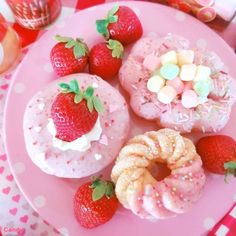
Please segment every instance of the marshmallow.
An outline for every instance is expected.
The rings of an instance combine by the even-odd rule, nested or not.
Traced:
[[[161,63],[160,58],[154,55],[154,54],[150,54],[146,56],[143,62],[144,67],[145,67],[151,71],[153,71],[159,68]]]
[[[181,66],[180,76],[181,80],[186,81],[191,81],[195,78],[197,67],[195,64],[186,64]]]
[[[165,86],[159,91],[158,96],[158,100],[163,103],[166,104],[170,104],[175,98],[177,94],[175,89],[173,87],[169,86]]]
[[[173,64],[167,64],[163,65],[160,69],[160,75],[166,79],[169,80],[171,80],[177,77],[179,73],[179,67],[177,65]]]
[[[180,77],[176,77],[175,79],[167,81],[166,85],[173,87],[176,91],[177,94],[181,94],[183,92],[184,88],[184,82],[180,80],[182,79],[178,78]]]
[[[196,74],[194,79],[194,83],[195,82],[202,80],[207,80],[211,74],[211,69],[209,67],[202,65],[198,65],[197,67]]]
[[[208,80],[201,80],[195,83],[194,85],[194,89],[197,94],[201,97],[207,97],[209,94],[211,90],[212,81],[210,79]]]
[[[197,106],[198,104],[198,97],[196,93],[192,90],[188,90],[184,92],[183,92],[181,100],[182,105],[186,108],[192,108]]]
[[[164,54],[160,57],[162,65],[164,65],[168,63],[177,64],[178,60],[177,59],[177,55],[176,51],[172,50]]]
[[[165,85],[165,81],[163,77],[162,79],[162,77],[158,75],[155,75],[153,76],[148,80],[147,85],[148,90],[152,92],[157,92],[155,93],[159,92],[160,89]]]
[[[184,64],[192,64],[194,60],[194,51],[192,50],[179,50],[177,56],[178,54],[178,62],[179,66],[182,66]]]

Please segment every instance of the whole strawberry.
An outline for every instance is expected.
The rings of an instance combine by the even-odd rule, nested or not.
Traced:
[[[118,201],[114,193],[114,184],[110,181],[104,181],[96,177],[93,182],[86,183],[79,187],[74,197],[74,213],[76,218],[80,225],[86,228],[93,228],[103,224],[110,220],[116,212],[118,205]]]
[[[90,52],[89,63],[89,69],[90,73],[95,74],[101,77],[106,80],[108,80],[115,76],[118,72],[122,64],[122,59],[121,59],[123,55],[124,49],[121,43],[115,40],[110,39],[106,42],[104,42],[97,44],[92,48]]]
[[[53,102],[51,109],[51,117],[53,120],[56,130],[56,138],[67,142],[71,142],[92,130],[96,122],[98,117],[98,113],[103,112],[103,106],[101,102],[97,96],[94,96],[94,90],[90,85],[83,93],[80,89],[77,80],[73,80],[68,84],[64,83],[58,84],[62,90],[62,92],[58,94]]]
[[[54,70],[58,76],[63,76],[84,71],[88,61],[88,55],[89,51],[87,46],[83,41],[82,39],[75,39],[68,37],[62,37],[58,35],[55,37],[58,42],[52,49],[50,55],[51,64],[52,64]]]
[[[228,136],[222,135],[216,135],[212,136],[209,136],[201,138],[197,143],[196,148],[198,153],[201,157],[203,162],[203,166],[209,171],[218,174],[227,174],[225,175],[231,174],[235,176],[236,176],[236,144],[235,140]]]
[[[115,5],[108,13],[107,18],[102,20],[98,20],[96,21],[97,31],[103,35],[104,37],[114,39],[120,41],[123,45],[127,45],[134,42],[139,39],[142,35],[143,31],[141,23],[139,19],[135,13],[131,8],[125,6],[121,6]]]

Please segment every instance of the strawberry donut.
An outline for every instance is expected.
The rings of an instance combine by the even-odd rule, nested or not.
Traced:
[[[131,106],[135,113],[139,116],[149,120],[156,120],[159,125],[177,130],[181,132],[187,133],[195,130],[205,132],[217,132],[223,128],[229,120],[232,107],[236,99],[235,81],[230,76],[223,68],[224,65],[218,56],[212,52],[189,48],[189,42],[185,39],[181,37],[173,35],[168,35],[162,38],[153,36],[142,38],[135,44],[126,60],[121,67],[119,74],[119,79],[123,88],[131,95],[130,102]]]
[[[33,96],[29,102],[25,110],[23,126],[26,147],[29,155],[32,160],[40,169],[48,174],[54,175],[60,177],[75,178],[79,178],[91,175],[103,169],[114,160],[127,137],[129,129],[129,115],[126,102],[119,92],[99,77],[83,73],[85,74],[75,74],[61,78],[52,82],[45,88]]]
[[[163,219],[172,217],[186,212],[190,210],[199,198],[205,182],[205,177],[200,156],[196,152],[195,147],[189,139],[183,137],[176,131],[169,129],[160,129],[162,130],[148,132],[144,134],[136,136],[129,141],[121,150],[112,171],[111,178],[116,184],[116,194],[119,200],[124,207],[129,209],[135,214],[145,219]],[[148,168],[157,163],[166,163],[171,172],[169,176],[158,182],[152,175]]]

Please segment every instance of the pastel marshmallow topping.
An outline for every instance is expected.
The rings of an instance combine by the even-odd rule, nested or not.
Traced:
[[[167,86],[169,85],[165,86],[159,91],[159,92],[157,96],[159,101],[165,104],[170,104],[175,98],[177,94],[176,90],[171,86]]]
[[[4,58],[4,49],[1,43],[0,44],[0,66],[3,62]]]
[[[169,80],[171,80],[177,77],[179,73],[179,67],[177,65],[173,64],[167,64],[163,65],[160,69],[160,75],[166,79]]]
[[[177,56],[178,54],[178,65],[181,66],[185,64],[192,64],[194,60],[194,51],[192,50],[179,50]]]
[[[49,119],[49,121],[47,127],[48,131],[52,134],[53,138],[53,146],[63,151],[69,150],[73,150],[81,152],[85,152],[87,150],[91,147],[91,142],[99,140],[102,133],[102,130],[99,117],[98,118],[92,130],[86,134],[75,140],[71,142],[69,142],[63,141],[55,137],[56,135],[56,131],[55,126],[52,119]]]
[[[181,101],[182,105],[186,108],[193,108],[197,106],[198,104],[198,97],[196,93],[194,93],[196,92],[192,90],[188,90],[184,92],[183,92]]]
[[[201,80],[206,80],[210,77],[211,73],[211,69],[209,67],[202,65],[198,65],[197,67],[196,74],[194,80],[194,82]]]
[[[170,64],[177,64],[178,60],[176,51],[172,50],[170,51],[169,51],[161,56],[160,58],[162,66],[163,65],[164,65],[168,63],[168,64],[172,63]]]
[[[152,53],[152,54],[147,55],[144,60],[143,62],[143,66],[152,71],[153,71],[159,68],[161,64],[161,62],[160,58],[156,56]]]
[[[177,94],[181,94],[183,92],[184,88],[184,86],[185,86],[183,81],[180,81],[182,80],[178,77],[176,77],[176,78],[172,80],[168,80],[166,84],[167,85],[173,87],[176,91]]]
[[[158,75],[155,75],[153,76],[148,80],[147,85],[148,90],[152,92],[156,92],[156,93],[160,91],[160,90],[165,84],[165,79]]]
[[[201,80],[199,81],[194,84],[194,89],[197,94],[201,97],[207,97],[209,94],[211,90],[211,80]]]
[[[195,77],[197,68],[196,64],[185,64],[181,66],[180,75],[181,80],[186,81],[192,81]]]

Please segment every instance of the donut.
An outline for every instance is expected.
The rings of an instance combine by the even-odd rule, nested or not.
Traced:
[[[129,122],[130,120],[126,102],[120,93],[110,85],[99,77],[94,75],[86,74],[75,74],[60,78],[49,83],[46,87],[39,91],[31,98],[26,107],[24,115],[23,128],[26,147],[29,156],[35,165],[47,174],[54,175],[58,177],[73,178],[81,178],[95,173],[103,169],[114,160],[125,141],[126,141],[129,129]],[[69,84],[73,79],[77,81],[81,90],[83,90],[89,86],[93,86],[95,96],[98,96],[104,107],[104,111],[99,114],[93,127],[82,136],[77,139],[70,140],[66,140],[61,137],[58,138],[55,133],[55,123],[52,114],[52,109],[54,102],[61,92],[57,84]],[[73,133],[72,126],[66,127],[70,132],[68,133]],[[61,121],[61,112],[57,116]],[[82,120],[86,124],[87,120]]]
[[[202,166],[202,162],[200,157],[196,152],[195,147],[191,140],[181,136],[178,132],[167,128],[156,131],[151,131],[134,137],[128,141],[127,145],[122,148],[117,158],[111,174],[112,179],[116,185],[115,189],[117,197],[122,205],[126,208],[131,210],[135,214],[144,219],[166,219],[189,211],[197,201],[201,195],[205,182],[205,175]],[[154,178],[149,170],[150,166],[157,163],[166,163],[168,167],[171,171],[170,175],[159,181]]]
[[[159,126],[173,129],[184,133],[188,133],[193,131],[208,132],[218,132],[226,125],[230,117],[231,110],[236,98],[236,90],[235,82],[225,69],[222,60],[213,52],[194,48],[190,48],[188,40],[182,37],[174,35],[168,35],[164,37],[148,36],[143,38],[136,42],[126,60],[124,61],[119,73],[119,79],[122,86],[130,95],[130,105],[134,112],[139,116],[148,120],[155,120]]]
[[[0,16],[0,64],[0,74],[7,71],[9,68],[13,66],[20,54],[20,45],[18,37],[16,33],[11,27],[7,26],[7,25],[4,19],[0,13]]]

